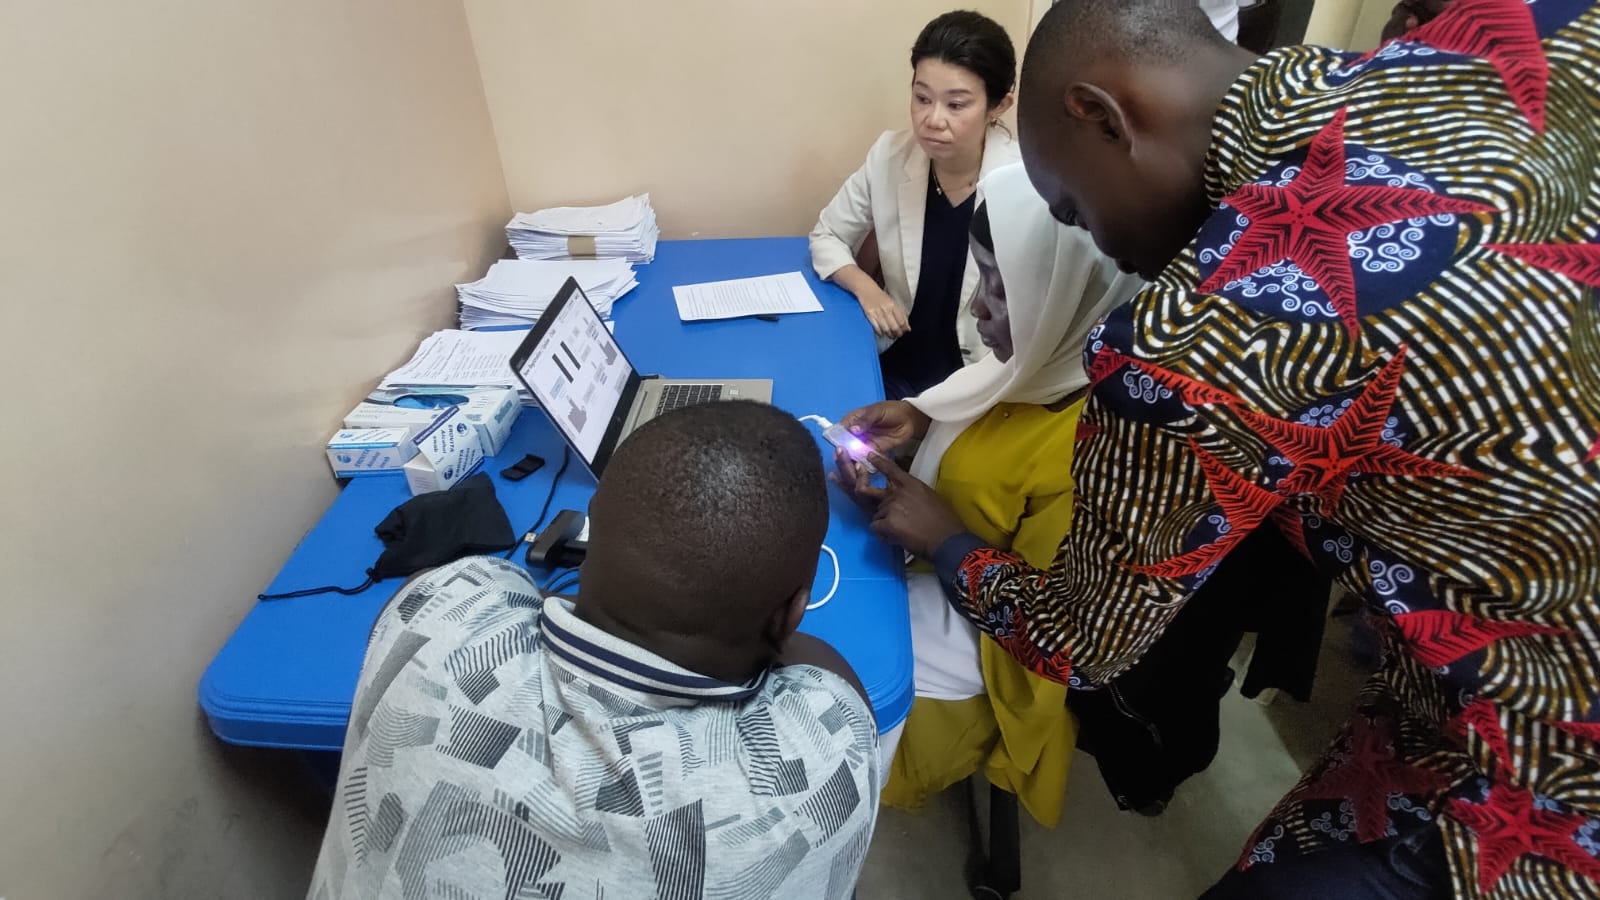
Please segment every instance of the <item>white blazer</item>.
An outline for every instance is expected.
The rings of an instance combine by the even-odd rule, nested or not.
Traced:
[[[918,285],[930,161],[911,131],[883,133],[869,150],[865,162],[845,183],[823,211],[809,238],[813,265],[818,277],[826,279],[853,262],[869,231],[876,233],[885,290],[909,316]],[[967,314],[967,305],[976,292],[979,274],[969,252],[963,278],[957,336],[965,364],[974,362],[988,353],[978,336],[975,317]],[[988,127],[980,176],[1021,159],[1014,139],[1000,127]],[[880,353],[894,341],[879,337]]]
[[[1199,0],[1199,5],[1210,19],[1214,27],[1231,43],[1237,41],[1240,23],[1239,18],[1241,0]]]

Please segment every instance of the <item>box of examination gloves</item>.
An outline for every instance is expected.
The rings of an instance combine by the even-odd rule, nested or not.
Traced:
[[[481,448],[489,456],[499,454],[520,411],[519,394],[513,389],[497,387],[470,388],[397,388],[376,390],[344,418],[346,428],[414,427],[419,430],[429,427],[444,410],[453,409],[477,431]]]
[[[476,425],[465,420],[459,408],[452,406],[445,409],[432,424],[413,438],[416,453],[402,468],[412,495],[448,489],[480,468],[486,456]]]
[[[335,477],[341,478],[396,473],[418,453],[418,447],[414,439],[420,429],[415,426],[374,428],[348,428],[338,431],[327,443],[326,453]]]

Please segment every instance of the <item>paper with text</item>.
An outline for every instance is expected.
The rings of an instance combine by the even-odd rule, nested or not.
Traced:
[[[441,386],[448,387],[493,386],[520,387],[510,367],[510,358],[528,332],[524,329],[513,331],[440,331],[425,339],[410,361],[385,378],[379,387],[412,386]]]
[[[780,274],[678,286],[673,288],[680,319],[684,321],[704,320],[823,311],[823,307],[799,271]]]

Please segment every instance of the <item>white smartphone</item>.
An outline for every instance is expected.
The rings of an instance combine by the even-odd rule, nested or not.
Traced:
[[[823,430],[823,436],[832,444],[845,452],[847,456],[866,468],[869,473],[876,474],[878,471],[869,460],[872,449],[867,443],[840,424],[832,424]]]

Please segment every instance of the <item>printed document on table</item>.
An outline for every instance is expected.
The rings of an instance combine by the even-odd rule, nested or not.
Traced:
[[[680,319],[684,321],[705,320],[796,313],[821,312],[823,307],[799,271],[781,274],[678,286],[673,288]]]
[[[513,331],[439,331],[425,340],[410,361],[384,379],[380,387],[409,386],[446,386],[450,387],[495,386],[518,387],[517,382],[510,367],[510,358],[528,332],[524,329]]]

